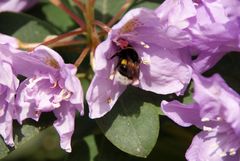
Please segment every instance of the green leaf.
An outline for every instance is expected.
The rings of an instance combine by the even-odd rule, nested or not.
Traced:
[[[94,161],[149,161],[184,161],[186,160],[184,156],[188,147],[190,146],[193,136],[199,132],[198,128],[193,127],[187,128],[179,126],[168,118],[164,116],[160,116],[161,124],[161,130],[156,144],[154,148],[147,158],[139,158],[125,153],[118,149],[108,141],[105,137],[101,136],[96,137],[96,141],[98,142],[99,154]]]
[[[97,19],[103,22],[107,22],[119,11],[121,7],[124,3],[126,1],[122,0],[121,1],[117,0],[119,1],[105,0],[97,0],[95,6],[95,15],[96,19]]]
[[[48,22],[49,23],[50,23],[56,27],[62,31],[60,32],[66,32],[72,29],[77,28],[77,26],[73,20],[63,11],[57,7],[48,2],[49,3],[44,2],[40,2],[38,5],[29,11],[28,12],[28,13]]]
[[[158,7],[164,0],[135,0],[132,6],[132,8],[145,7],[150,9],[154,9]]]
[[[129,87],[119,99],[112,110],[108,114],[102,118],[96,120],[100,128],[104,133],[107,138],[116,146],[123,151],[136,156],[142,157],[146,157],[151,151],[156,143],[159,131],[159,111],[156,109],[160,109],[159,105],[161,99],[152,93],[143,91],[137,88]],[[154,102],[153,98],[157,98],[159,102],[157,106],[152,102]]]
[[[59,32],[56,28],[49,24],[41,20],[29,15],[21,13],[3,12],[1,13],[0,14],[0,21],[1,23],[0,28],[0,32],[9,35],[11,35],[25,42],[39,42],[43,41],[46,36],[56,34],[60,33]]]
[[[121,6],[123,6],[125,2],[125,0],[120,1],[106,0],[97,0],[96,2],[95,9],[95,13],[96,19],[100,20],[101,21],[106,23],[107,22],[114,16],[115,16],[118,11],[120,10]],[[145,7],[147,8],[154,9],[160,5],[163,1],[164,0],[134,0],[130,8],[132,9],[134,8]]]
[[[16,149],[18,149],[20,148],[26,143],[30,140],[39,135],[40,131],[47,128],[50,124],[51,126],[53,122],[55,117],[50,113],[48,114],[42,114],[38,124],[32,120],[26,120],[22,126],[15,122],[14,121],[13,128],[13,133],[15,145],[15,147],[13,148],[7,146],[1,138],[0,141],[0,159],[3,158],[8,155],[8,153]]]

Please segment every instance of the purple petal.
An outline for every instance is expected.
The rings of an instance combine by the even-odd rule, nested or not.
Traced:
[[[158,19],[153,11],[145,8],[136,8],[138,9],[133,9],[126,13],[122,19],[116,24],[111,28],[114,30],[120,30],[121,33],[124,34],[132,32],[137,28],[146,27],[150,27],[155,26],[157,21],[159,21],[159,19]]]
[[[34,50],[31,54],[38,59],[42,60],[42,61],[51,66],[55,68],[59,68],[61,66],[65,64],[62,58],[57,52],[50,48],[46,46],[41,45],[34,49]]]
[[[72,93],[70,101],[73,104],[80,104],[82,107],[83,103],[83,93],[80,81],[76,76],[76,74],[77,70],[75,66],[71,64],[69,64],[64,66],[63,71],[61,71],[61,74],[64,79],[65,77],[65,83],[64,83],[67,90],[71,91]],[[78,110],[81,112],[79,113],[83,113],[83,108],[82,108]]]
[[[175,100],[170,102],[164,101],[162,101],[161,105],[163,113],[166,115],[170,118],[175,122],[180,125],[184,127],[186,127],[190,126],[194,124],[199,126],[201,124],[200,120],[201,120],[199,113],[199,108],[197,104],[195,104],[185,105]]]
[[[116,53],[115,47],[114,49],[112,42],[110,38],[110,36],[108,36],[108,38],[100,44],[97,47],[95,52],[94,65],[94,71],[97,71],[105,69],[107,65],[111,60],[110,57]]]
[[[16,109],[18,123],[22,123],[22,121],[28,118],[31,118],[35,120],[36,121],[38,121],[40,116],[41,112],[36,110],[36,106],[33,99],[31,102],[30,100],[26,100],[26,98],[27,92],[25,87],[27,86],[28,82],[28,80],[24,80],[20,85],[17,92],[16,99],[16,104],[19,106]]]
[[[101,117],[111,110],[111,109],[117,100],[118,98],[126,88],[126,86],[121,85],[118,83],[116,83],[108,78],[104,77],[101,76],[97,73],[94,77],[88,89],[86,97],[87,101],[89,105],[89,117],[92,118],[97,118]]]
[[[195,70],[199,72],[200,73],[202,73],[208,70],[214,66],[225,54],[224,52],[218,53],[220,52],[215,52],[217,53],[200,54],[197,58],[197,59],[193,61],[192,65],[194,69]]]
[[[142,89],[154,92],[160,94],[164,94],[177,93],[184,89],[186,85],[188,85],[191,79],[192,71],[191,67],[184,63],[178,56],[178,52],[173,50],[173,51],[152,46],[149,47],[151,48],[144,50],[146,51],[139,50],[139,48],[137,48],[137,53],[138,51],[139,55],[143,55],[143,57],[148,55],[150,60],[148,64],[141,64],[140,69],[140,78],[139,76],[140,83],[139,85]]]
[[[14,48],[18,48],[19,47],[18,42],[18,40],[16,38],[3,34],[0,33],[0,44],[7,44],[13,47]]]
[[[71,152],[72,148],[71,147],[71,138],[74,131],[75,121],[75,109],[70,107],[72,106],[70,105],[66,103],[67,104],[62,105],[62,107],[58,109],[54,110],[54,113],[57,118],[58,119],[54,122],[54,126],[58,133],[60,137],[60,144],[61,148],[65,150],[67,152]]]
[[[13,107],[7,106],[9,107],[5,107],[4,111],[4,115],[0,117],[0,133],[4,140],[7,145],[14,146],[13,138],[12,125],[12,120],[13,120],[12,116],[13,116],[12,110],[11,108]]]
[[[0,82],[0,84],[8,87],[9,88],[14,88],[15,86],[15,90],[17,88],[18,84],[19,81],[17,80],[16,76],[13,75],[13,73],[12,68],[10,64],[6,62],[4,62],[0,60],[0,79],[1,77]]]
[[[19,12],[23,10],[27,9],[31,7],[35,4],[36,4],[38,0],[1,0],[0,5],[0,12],[7,11]]]
[[[196,15],[196,10],[192,1],[186,0],[168,0],[163,2],[155,11],[162,22],[167,21],[169,26],[177,26],[177,27],[182,29],[188,27],[190,22],[186,21],[190,18]]]
[[[231,155],[233,156],[228,155],[226,151],[222,151],[224,150],[219,146],[219,141],[217,137],[214,137],[215,134],[211,133],[200,132],[200,133],[195,136],[193,140],[191,145],[187,151],[185,156],[188,161],[239,161],[239,154]]]

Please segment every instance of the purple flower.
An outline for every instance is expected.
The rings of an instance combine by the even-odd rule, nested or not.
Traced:
[[[177,31],[169,29],[169,31],[163,30],[163,26],[159,23],[159,19],[153,11],[145,9],[134,9],[126,14],[119,23],[115,25],[109,33],[107,39],[98,46],[95,53],[94,66],[95,75],[91,83],[86,96],[89,105],[90,117],[93,118],[97,118],[102,116],[111,110],[118,98],[128,85],[133,85],[141,88],[145,90],[154,92],[160,94],[180,93],[190,81],[191,77],[191,68],[183,62],[177,49],[181,47],[186,39],[184,36],[182,43],[174,42],[171,36],[180,34]]]
[[[37,0],[1,0],[0,3],[0,12],[7,11],[19,12],[23,10],[25,10],[31,7],[39,1]]]
[[[213,66],[223,57],[226,52],[235,51],[239,51],[240,24],[240,14],[239,10],[240,2],[237,0],[232,0],[228,1],[222,0],[179,0],[167,0],[155,11],[160,19],[161,23],[165,23],[165,27],[173,26],[177,28],[176,30],[180,30],[183,34],[192,40],[186,43],[187,50],[185,50],[185,54],[189,54],[191,56],[198,56],[192,63],[193,68],[199,72],[203,72],[207,70]]]
[[[229,87],[228,87],[224,81],[219,75],[215,75],[210,78],[204,78],[200,76],[194,75],[193,79],[195,84],[194,93],[193,97],[195,102],[191,104],[187,105],[181,104],[180,102],[176,101],[169,102],[163,101],[161,105],[164,113],[173,120],[180,125],[185,127],[189,126],[194,125],[202,129],[203,131],[196,135],[193,140],[192,143],[187,152],[186,155],[187,160],[192,161],[208,160],[215,161],[225,161],[229,160],[234,161],[239,161],[240,139],[240,96],[234,91]]]
[[[57,119],[54,123],[54,126],[58,132],[60,136],[61,147],[67,151],[67,152],[71,152],[71,137],[73,133],[74,129],[74,125],[75,113],[77,109],[83,115],[83,94],[81,85],[79,80],[76,76],[77,69],[74,65],[70,64],[65,64],[60,56],[54,51],[44,46],[38,46],[34,51],[29,54],[20,52],[13,55],[13,64],[17,66],[22,66],[17,69],[17,73],[27,77],[20,85],[17,91],[16,101],[18,105],[18,119],[20,123],[27,118],[31,118],[37,121],[39,118],[42,112],[49,112],[53,111]]]
[[[14,118],[15,102],[15,98],[16,90],[19,84],[19,82],[15,75],[14,75],[11,62],[7,59],[3,59],[6,58],[2,55],[6,52],[5,48],[6,49],[10,47],[7,45],[0,44],[0,134],[3,138],[6,144],[11,145],[9,146],[14,146],[13,137],[12,130],[13,132],[12,125],[12,121]]]
[[[7,44],[13,47],[14,48],[18,48],[19,47],[18,40],[16,38],[3,34],[0,33],[0,44]]]

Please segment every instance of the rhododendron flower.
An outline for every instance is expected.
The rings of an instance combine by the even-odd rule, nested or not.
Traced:
[[[13,73],[12,66],[10,63],[0,59],[0,134],[3,138],[6,144],[11,145],[9,146],[14,146],[12,130],[12,120],[14,119],[15,99],[16,90],[18,86],[19,82],[15,75]],[[2,51],[0,48],[0,58],[1,56]]]
[[[94,67],[95,75],[91,83],[87,93],[87,99],[91,118],[98,118],[110,111],[120,95],[126,89],[127,85],[131,85],[139,87],[145,90],[154,92],[160,94],[180,93],[189,82],[191,78],[191,68],[183,62],[177,49],[178,48],[182,47],[183,44],[173,41],[169,35],[178,35],[178,32],[174,33],[174,30],[167,32],[159,25],[159,19],[153,11],[145,9],[134,9],[126,14],[119,23],[115,25],[109,33],[108,38],[97,47],[95,54],[95,60]],[[184,37],[184,41],[188,41]]]
[[[177,101],[168,102],[164,101],[162,103],[162,108],[164,113],[173,120],[180,125],[185,127],[189,126],[194,125],[202,129],[203,131],[196,135],[193,140],[192,143],[187,152],[186,155],[187,160],[192,161],[206,160],[217,161],[225,161],[230,160],[235,161],[239,161],[240,139],[240,96],[234,91],[229,87],[228,87],[224,81],[219,75],[215,75],[210,78],[204,78],[200,76],[195,75],[193,78],[195,86],[194,87],[194,95],[193,97],[195,102],[191,104],[185,105]]]
[[[12,122],[15,117],[14,113],[15,109],[15,96],[19,83],[19,81],[15,75],[13,69],[14,71],[13,66],[9,58],[5,56],[6,53],[11,46],[9,45],[11,45],[15,46],[17,42],[16,39],[13,38],[9,36],[0,34],[0,86],[0,101],[0,134],[3,138],[6,144],[11,145],[9,146],[14,146],[13,137],[13,133]]]
[[[4,11],[8,11],[19,12],[23,10],[27,9],[31,7],[39,1],[37,0],[1,0],[0,3],[0,12]]]
[[[191,37],[190,43],[186,44],[188,50],[184,51],[187,53],[190,52],[190,56],[193,55],[198,57],[191,63],[194,69],[200,72],[204,72],[213,66],[223,57],[225,53],[232,51],[239,51],[239,47],[240,23],[239,18],[240,14],[239,10],[240,2],[237,0],[232,0],[228,1],[222,0],[210,0],[212,1],[204,0],[166,0],[160,7],[156,9],[156,13],[160,19],[161,23],[165,23],[165,27],[173,26],[182,32],[186,36]]]
[[[53,111],[57,119],[54,123],[54,126],[58,132],[60,136],[61,147],[67,151],[67,152],[71,152],[71,137],[73,133],[74,129],[74,125],[75,113],[77,109],[83,115],[83,94],[81,85],[79,80],[76,76],[76,72],[77,70],[75,66],[71,64],[65,64],[60,56],[54,51],[44,46],[39,46],[32,52],[30,54],[26,53],[18,53],[14,55],[13,61],[15,65],[19,64],[23,64],[24,68],[18,68],[17,73],[27,77],[20,85],[17,92],[17,96],[16,101],[18,105],[17,114],[18,112],[18,119],[20,123],[27,118],[31,118],[37,121],[39,118],[42,112],[49,112]]]

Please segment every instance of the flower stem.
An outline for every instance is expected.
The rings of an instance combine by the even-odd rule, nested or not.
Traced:
[[[86,12],[86,8],[85,3],[84,5],[81,1],[77,0],[73,0],[73,1],[79,8],[83,13]]]
[[[126,1],[119,11],[107,24],[107,25],[111,27],[114,23],[118,21],[127,10],[130,6],[132,4],[132,0],[126,0]]]
[[[84,29],[85,27],[85,23],[76,15],[69,9],[59,0],[50,0],[51,2],[52,3],[56,6],[60,8],[68,14],[80,27]]]
[[[79,67],[82,62],[87,55],[90,49],[91,48],[88,47],[84,48],[82,52],[78,58],[75,62],[74,65],[77,67]]]
[[[84,32],[83,31],[82,29],[78,29],[78,30],[73,31],[59,35],[56,37],[51,39],[39,44],[39,43],[35,46],[29,50],[31,51],[35,48],[41,45],[44,45],[49,46],[49,45],[57,42],[65,38],[76,35],[79,35]]]
[[[97,20],[94,21],[97,26],[98,26],[104,31],[108,33],[108,32],[112,29],[108,27],[110,26],[108,26],[102,22]]]

